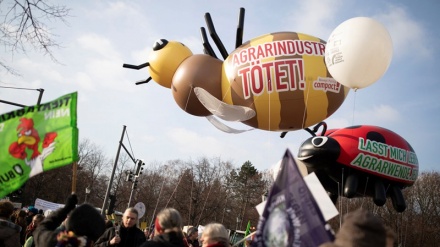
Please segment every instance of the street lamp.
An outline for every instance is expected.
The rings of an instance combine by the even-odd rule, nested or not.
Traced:
[[[238,226],[241,220],[239,216],[237,216],[236,221],[237,222],[236,226],[236,230],[238,230]]]
[[[266,201],[267,199],[268,194],[266,191],[262,196],[262,202]]]
[[[88,195],[90,194],[91,190],[89,187],[90,186],[86,187],[85,192],[85,199],[84,203],[87,203]]]

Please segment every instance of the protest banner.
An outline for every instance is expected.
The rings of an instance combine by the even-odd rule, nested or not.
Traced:
[[[298,247],[303,246],[318,246],[323,243],[333,241],[334,237],[330,227],[325,221],[316,201],[305,182],[300,172],[290,151],[286,150],[281,165],[281,170],[278,174],[276,179],[269,192],[266,205],[260,218],[252,245],[256,247],[275,246],[279,247],[288,246]]]
[[[62,96],[50,102],[32,106],[28,106],[6,113],[0,115],[0,198],[1,198],[18,189],[31,177],[48,170],[71,164],[78,160],[78,139],[77,116],[77,92]]]

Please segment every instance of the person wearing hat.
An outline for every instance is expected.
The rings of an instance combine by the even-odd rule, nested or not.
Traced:
[[[194,247],[199,247],[198,234],[198,228],[196,227],[190,227],[187,232],[187,235],[186,239],[188,243],[189,246]]]
[[[38,215],[38,209],[33,206],[28,206],[26,214],[27,212],[26,221],[27,225],[30,225],[32,222],[33,218],[37,213]]]
[[[118,226],[108,228],[99,238],[96,242],[94,246],[97,247],[107,247],[111,246],[126,247],[137,247],[146,241],[146,237],[142,230],[137,227],[138,215],[137,209],[131,207],[126,209],[124,213],[122,218],[122,222],[121,226],[117,225]]]
[[[184,237],[182,230],[182,219],[180,213],[176,209],[172,208],[165,208],[159,212],[155,220],[154,227],[155,231],[154,236],[151,240],[144,243],[141,247],[181,247],[185,246]]]
[[[21,247],[20,238],[20,231],[23,229],[19,226],[10,221],[10,218],[14,211],[14,207],[12,203],[8,201],[0,201],[0,246],[15,247]]]
[[[83,204],[77,207],[76,206],[78,200],[76,195],[72,194],[68,198],[64,207],[54,211],[44,220],[40,224],[33,233],[35,246],[42,247],[68,247],[91,247],[99,237],[105,230],[105,222],[99,211],[93,206],[89,204]],[[65,220],[65,230],[59,227]]]
[[[320,247],[386,247],[386,230],[382,220],[377,216],[373,214],[365,209],[360,208],[345,215],[341,227],[337,233],[333,242],[334,243],[325,243],[320,245]]]

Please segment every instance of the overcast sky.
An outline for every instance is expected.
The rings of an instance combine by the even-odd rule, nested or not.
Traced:
[[[239,167],[248,159],[260,170],[268,169],[278,162],[288,147],[295,156],[301,143],[311,135],[303,130],[290,132],[282,139],[279,132],[255,130],[239,134],[227,134],[213,127],[205,118],[192,116],[181,110],[174,100],[171,91],[153,82],[136,86],[135,82],[149,77],[147,69],[137,71],[122,68],[122,63],[139,64],[147,62],[154,41],[161,38],[179,41],[188,46],[194,54],[202,54],[200,27],[205,26],[204,13],[210,13],[218,33],[229,53],[234,50],[239,7],[244,7],[246,11],[243,42],[270,32],[289,31],[308,34],[327,40],[332,30],[345,20],[360,16],[372,17],[385,25],[392,37],[394,50],[391,65],[383,77],[373,85],[355,92],[351,91],[342,106],[331,116],[325,120],[329,128],[339,128],[362,124],[375,125],[392,130],[407,140],[412,146],[417,154],[421,171],[440,170],[437,159],[437,145],[430,141],[440,139],[438,127],[440,120],[439,82],[438,75],[440,60],[440,30],[438,14],[440,2],[423,0],[418,2],[394,0],[386,1],[337,0],[327,1],[310,0],[306,1],[239,1],[235,0],[215,1],[198,0],[160,1],[55,1],[72,9],[66,24],[50,23],[51,30],[62,47],[53,53],[61,64],[54,63],[50,58],[39,53],[13,54],[0,50],[1,59],[23,75],[19,77],[0,72],[0,87],[44,88],[43,103],[72,92],[78,91],[78,125],[81,139],[87,138],[103,149],[109,158],[115,157],[124,124],[127,128],[124,144],[133,150],[135,157],[142,159],[147,163],[155,161],[162,162],[173,159],[189,160],[204,157],[229,160]],[[38,91],[19,90],[0,88],[0,99],[27,105],[35,104],[38,98]],[[17,108],[0,103],[0,112],[5,113]],[[234,128],[245,129],[250,127],[240,123],[229,124]]]

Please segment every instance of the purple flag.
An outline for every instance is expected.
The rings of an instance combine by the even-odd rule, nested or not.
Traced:
[[[278,174],[277,178],[269,192],[266,205],[262,214],[260,217],[255,237],[252,243],[252,247],[263,247],[267,246],[274,247],[292,246],[296,247],[305,246],[315,247],[323,243],[333,241],[334,237],[330,227],[325,221],[321,212],[313,196],[309,190],[302,176],[290,151],[287,149],[281,164],[281,169]]]

